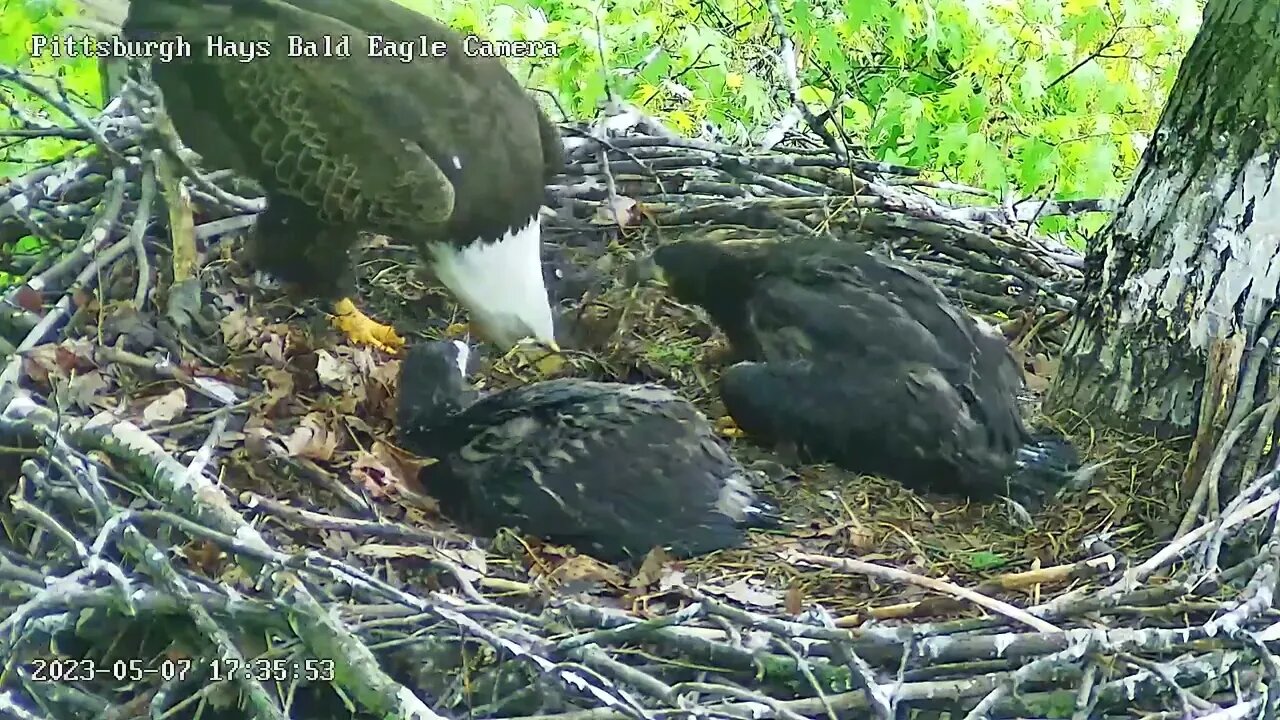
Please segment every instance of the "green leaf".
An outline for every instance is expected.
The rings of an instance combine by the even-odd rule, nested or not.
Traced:
[[[21,238],[14,244],[12,252],[16,255],[38,255],[44,252],[49,246],[48,242],[38,237],[31,235],[26,235]]]
[[[790,27],[796,34],[806,36],[811,34],[816,24],[812,8],[808,0],[796,0],[794,5],[790,14]]]
[[[884,16],[888,10],[888,0],[846,0],[844,4],[844,13],[853,28],[857,28],[870,23],[874,19]]]
[[[938,143],[936,149],[937,156],[943,165],[949,165],[962,158],[970,136],[968,125],[964,123],[950,123],[944,127],[938,138]]]
[[[825,25],[816,29],[814,36],[818,53],[818,59],[826,65],[835,76],[836,81],[840,83],[847,81],[852,70],[845,56],[846,54],[834,27],[830,25]]]
[[[1007,153],[1003,148],[993,143],[988,142],[983,149],[981,158],[982,174],[982,183],[985,188],[998,192],[1003,192],[1006,188],[1008,181],[1007,164],[1009,160]]]
[[[993,552],[987,551],[980,551],[969,554],[968,563],[970,567],[975,570],[988,570],[1001,567],[1007,564],[1008,560],[1002,556]]]
[[[1025,108],[1037,102],[1043,97],[1048,80],[1042,63],[1037,60],[1029,60],[1021,66],[1018,78],[1019,91]]]
[[[750,73],[742,75],[742,84],[737,93],[737,98],[752,118],[761,118],[765,116],[769,106],[769,89],[758,77]]]
[[[1059,158],[1055,147],[1037,138],[1033,138],[1021,146],[1018,153],[1018,181],[1023,190],[1032,191],[1040,188],[1049,182],[1056,173]]]
[[[1074,30],[1074,39],[1082,48],[1084,52],[1091,52],[1092,46],[1105,40],[1111,29],[1112,25],[1110,13],[1103,3],[1099,3],[1077,15],[1067,23],[1067,27]]]
[[[665,50],[660,50],[650,61],[642,66],[638,74],[639,77],[650,85],[658,85],[662,80],[668,76],[672,66],[671,58]]]
[[[967,115],[970,109],[970,103],[973,98],[973,87],[969,77],[965,76],[957,79],[952,87],[940,94],[936,106],[948,117],[963,117]]]

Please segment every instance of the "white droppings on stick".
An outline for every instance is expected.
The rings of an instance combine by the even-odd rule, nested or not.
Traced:
[[[993,638],[993,644],[997,658],[1003,657],[1005,652],[1014,642],[1016,635],[1009,633],[1000,633]]]

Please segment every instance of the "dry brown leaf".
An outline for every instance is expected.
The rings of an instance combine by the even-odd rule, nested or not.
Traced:
[[[370,370],[368,376],[371,381],[393,391],[397,388],[400,368],[400,360],[393,359],[376,365]]]
[[[624,228],[633,225],[641,216],[637,201],[626,196],[614,195],[609,201],[600,205],[590,221],[594,224],[604,225],[615,224]]]
[[[322,541],[325,549],[335,554],[346,554],[363,545],[362,538],[358,538],[349,532],[343,531],[333,531],[322,534]]]
[[[370,453],[396,472],[404,485],[418,492],[424,492],[418,480],[418,475],[423,468],[435,463],[435,460],[420,458],[407,453],[388,443],[381,441],[377,441],[370,447]]]
[[[402,521],[406,524],[412,526],[419,526],[426,525],[430,519],[429,514],[419,508],[413,507],[405,507]]]
[[[34,288],[29,283],[25,283],[13,294],[12,299],[18,306],[27,311],[34,313],[43,314],[43,294]]]
[[[361,380],[367,379],[376,369],[379,363],[371,348],[364,346],[341,346],[341,352],[345,359],[354,370],[355,376]]]
[[[305,416],[289,437],[284,440],[285,451],[292,457],[303,457],[321,461],[331,460],[338,446],[339,436],[327,427],[324,417],[317,413],[311,413]]]
[[[853,522],[842,522],[830,526],[822,527],[805,534],[804,537],[821,538],[831,538],[844,549],[859,554],[869,551],[877,546],[876,539],[874,535],[868,527],[861,523]]]
[[[1057,362],[1049,358],[1041,352],[1028,359],[1025,365],[1024,377],[1028,388],[1035,392],[1043,392],[1048,389],[1058,370]]]
[[[79,309],[84,309],[93,305],[96,299],[95,294],[81,287],[73,291],[71,295],[73,303]]]
[[[559,546],[543,542],[536,538],[530,538],[529,543],[530,547],[536,550],[539,554],[562,558],[575,557],[578,553],[574,548],[567,546]]]
[[[1031,373],[1024,373],[1024,380],[1026,389],[1034,393],[1042,393],[1047,391],[1052,383],[1049,380]]]
[[[558,584],[579,583],[593,583],[600,582],[618,586],[625,585],[625,579],[617,569],[585,555],[578,555],[568,558],[546,576],[550,580]]]
[[[261,322],[258,318],[251,317],[245,308],[238,308],[225,315],[220,322],[220,328],[224,344],[231,349],[242,349],[248,346],[259,335]]]
[[[400,366],[400,360],[393,360],[376,365],[369,373],[366,394],[367,411],[370,416],[379,417],[389,420],[394,420],[396,412],[396,391]]]
[[[351,467],[352,478],[374,498],[384,498],[390,496],[403,482],[400,475],[378,457],[368,452],[361,452],[356,458]]]
[[[171,422],[187,409],[187,396],[184,388],[179,387],[147,404],[142,413],[142,419],[145,425],[152,426]]]
[[[283,367],[287,364],[286,347],[287,338],[285,334],[281,333],[268,333],[262,336],[261,349],[263,356],[276,366]]]
[[[77,407],[87,410],[91,408],[93,401],[99,397],[102,391],[110,385],[101,372],[95,370],[87,373],[80,373],[71,378],[67,387],[67,400]]]
[[[804,606],[804,592],[798,584],[793,584],[787,591],[784,599],[785,611],[790,615],[798,615],[802,613]]]
[[[274,415],[286,412],[292,401],[295,391],[295,382],[292,374],[282,369],[271,367],[265,367],[258,373],[266,384],[268,389],[264,402],[262,411],[264,415]]]
[[[662,547],[654,547],[646,555],[636,574],[629,583],[632,588],[647,588],[657,583],[663,577],[665,567],[673,561],[670,556]]]
[[[59,343],[55,348],[55,355],[59,366],[68,373],[72,371],[86,371],[98,368],[94,360],[95,348],[93,341],[86,338],[72,338]]]
[[[415,473],[407,476],[402,467],[389,453],[384,444],[375,442],[374,450],[382,450],[381,454],[361,452],[351,466],[351,473],[354,480],[367,490],[373,498],[388,498],[408,507],[414,507],[435,515],[439,515],[439,506],[437,501],[424,493]]]
[[[657,589],[662,592],[666,592],[676,588],[681,588],[686,587],[685,574],[684,570],[676,568],[680,567],[674,564],[670,564],[664,567],[664,571],[657,584]]]
[[[341,391],[350,388],[354,381],[354,367],[344,362],[326,350],[320,349],[315,352],[317,362],[316,371],[319,381],[329,389]]]
[[[743,578],[725,587],[719,587],[707,585],[700,585],[699,589],[710,594],[717,595],[728,598],[742,604],[762,608],[772,608],[782,604],[783,599],[778,591],[751,585]]]
[[[261,414],[253,414],[246,421],[242,429],[245,439],[245,447],[251,457],[261,459],[276,456],[284,451],[283,446],[275,432],[266,426],[266,421]]]
[[[466,580],[473,583],[483,578],[487,572],[487,560],[485,552],[475,547],[466,548],[440,548],[436,551],[443,558],[452,562],[458,567],[460,575]]]
[[[227,556],[218,545],[209,541],[194,541],[182,547],[181,552],[191,566],[206,577],[216,579],[226,563]]]
[[[26,376],[36,383],[42,386],[48,386],[53,379],[64,379],[68,376],[58,364],[58,349],[56,344],[45,344],[33,347],[26,351],[23,358],[23,370]]]
[[[88,371],[96,369],[93,359],[93,346],[91,342],[81,339],[69,339],[59,343],[48,343],[33,347],[23,353],[23,368],[26,375],[35,382],[48,386],[53,380],[67,380],[74,371]]]

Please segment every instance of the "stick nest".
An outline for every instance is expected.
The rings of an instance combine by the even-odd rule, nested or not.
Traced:
[[[1028,519],[999,504],[980,506],[914,494],[891,482],[793,462],[730,437],[740,459],[762,473],[797,524],[782,532],[756,535],[750,547],[679,563],[653,552],[637,568],[616,568],[512,532],[475,540],[450,527],[415,483],[422,461],[396,448],[391,421],[398,363],[336,342],[322,318],[254,286],[236,251],[260,204],[251,185],[224,172],[196,172],[141,87],[90,121],[26,77],[4,70],[0,78],[71,116],[66,127],[32,119],[29,129],[85,140],[80,152],[0,186],[0,238],[45,238],[54,250],[9,262],[27,279],[7,292],[0,426],[5,438],[0,556],[0,708],[18,717],[508,717],[580,720],[695,713],[738,718],[893,717],[904,711],[958,717],[1247,716],[1276,703],[1272,596],[1277,570],[1272,518],[1280,493],[1271,473],[1241,485],[1209,520],[1174,540],[1181,450],[1096,429],[1080,418],[1055,419],[1102,468],[1090,488]],[[759,153],[602,125],[565,128],[572,162],[551,192],[559,216],[548,222],[548,266],[573,351],[561,366],[488,365],[480,377],[490,388],[556,375],[667,383],[719,418],[713,387],[724,341],[697,311],[623,281],[629,261],[666,238],[689,234],[732,240],[821,232],[906,258],[974,312],[999,322],[1025,360],[1031,390],[1044,389],[1081,283],[1079,254],[1019,229],[1014,208],[963,207],[946,201],[969,190],[924,180],[915,170],[847,160],[801,142]],[[376,317],[420,338],[457,334],[459,315],[433,283],[416,277],[411,249],[373,237],[360,251],[363,301]]]

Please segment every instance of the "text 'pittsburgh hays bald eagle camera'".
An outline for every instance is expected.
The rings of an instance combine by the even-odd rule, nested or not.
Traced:
[[[227,164],[262,184],[268,204],[249,243],[254,265],[310,296],[334,302],[335,323],[354,341],[394,350],[404,345],[394,330],[367,317],[354,306],[355,276],[348,254],[360,230],[414,243],[436,275],[466,309],[477,333],[505,351],[527,337],[555,349],[552,311],[542,273],[539,217],[547,183],[563,166],[563,150],[556,128],[498,59],[464,53],[463,38],[452,29],[389,0],[132,0],[122,34],[131,41],[217,37],[234,42],[266,42],[273,52],[249,61],[207,54],[205,41],[192,42],[190,56],[152,64],[152,72],[180,138],[210,163]],[[285,53],[291,35],[314,40],[347,36],[353,49],[368,48],[370,35],[445,48],[442,53],[408,62],[354,50],[346,57],[298,58]]]

